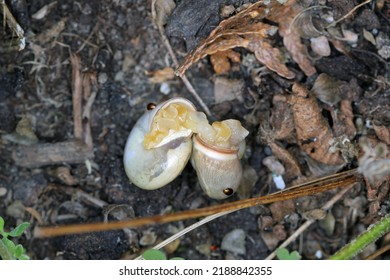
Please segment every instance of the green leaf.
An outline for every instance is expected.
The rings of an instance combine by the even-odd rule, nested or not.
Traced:
[[[8,234],[9,236],[16,237],[20,236],[30,224],[31,223],[25,222],[24,222],[20,224],[10,232]]]
[[[28,255],[24,254],[23,254],[17,259],[22,260],[29,260],[30,258]]]
[[[2,239],[3,242],[6,246],[9,252],[10,252],[13,256],[16,248],[16,246],[13,241],[10,240],[4,237]]]
[[[159,250],[155,249],[148,249],[150,250],[146,250],[142,255],[142,257],[146,260],[166,260],[166,257],[164,253]]]
[[[178,257],[174,257],[169,260],[186,260],[184,258]]]
[[[22,245],[20,244],[18,244],[15,248],[14,254],[15,258],[19,259],[24,253],[24,249]]]
[[[292,251],[291,253],[285,248],[278,248],[276,252],[276,254],[279,260],[300,260],[301,258],[300,254],[296,251]]]
[[[5,223],[3,218],[0,216],[0,232],[3,232],[4,230],[4,223]]]

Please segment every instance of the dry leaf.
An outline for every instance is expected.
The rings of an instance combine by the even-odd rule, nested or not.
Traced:
[[[288,103],[286,95],[274,95],[272,102],[272,109],[273,107],[272,114],[270,120],[273,130],[273,138],[279,140],[283,139],[284,140],[289,141],[289,138],[295,139],[293,134],[294,130],[294,122],[291,109]]]
[[[331,111],[333,123],[333,128],[334,136],[338,137],[339,136],[347,136],[349,140],[354,138],[356,134],[356,130],[354,122],[354,116],[352,106],[352,101],[347,99],[345,99],[340,102],[339,110],[333,110]]]
[[[230,49],[231,50],[221,51],[210,55],[210,61],[216,74],[228,73],[231,69],[231,65],[230,61],[237,63],[241,62],[240,61],[240,55],[239,53],[235,51]]]
[[[316,79],[311,91],[320,101],[330,106],[334,106],[340,102],[341,100],[342,87],[343,83],[340,81],[330,76],[325,73],[321,73]]]
[[[289,79],[294,78],[295,74],[285,66],[283,60],[283,56],[277,48],[273,48],[269,40],[269,36],[274,34],[276,30],[276,26],[261,22],[267,15],[273,13],[275,9],[284,9],[284,7],[276,2],[276,1],[267,6],[261,1],[251,5],[246,9],[223,21],[211,33],[194,51],[187,55],[182,65],[178,68],[177,73],[181,76],[192,65],[206,56],[238,47],[242,47],[254,52],[257,59],[270,69],[278,73],[279,75]]]
[[[282,160],[284,167],[285,165],[286,173],[284,177],[287,178],[285,179],[300,177],[302,174],[300,167],[297,161],[294,156],[291,155],[288,150],[287,150],[280,145],[274,142],[269,142],[271,143],[267,143],[270,147],[273,153],[281,162]]]
[[[333,134],[328,124],[322,115],[321,110],[316,100],[313,96],[310,96],[308,90],[303,86],[296,83],[292,87],[293,94],[290,99],[293,113],[297,136],[297,142],[301,149],[310,157],[319,162],[330,165],[340,165],[345,162],[339,153],[330,153],[329,149],[333,138]]]
[[[390,129],[388,127],[381,125],[383,126],[379,126],[374,124],[373,126],[375,133],[379,139],[388,145],[390,145]]]
[[[301,36],[299,27],[294,25],[294,19],[303,11],[303,7],[298,4],[295,0],[289,0],[283,9],[276,10],[276,13],[270,13],[269,19],[275,21],[279,23],[279,33],[283,38],[283,42],[285,46],[290,53],[293,59],[299,66],[305,74],[306,76],[310,76],[316,73],[316,69],[314,68],[313,64],[308,55],[307,48],[301,41]]]
[[[32,16],[32,18],[36,20],[40,20],[44,18],[57,4],[57,1],[56,1],[51,2],[51,3],[44,6],[35,13]]]
[[[168,67],[161,69],[147,72],[146,74],[150,76],[149,81],[152,83],[162,83],[175,78],[175,74],[173,68],[169,67]]]

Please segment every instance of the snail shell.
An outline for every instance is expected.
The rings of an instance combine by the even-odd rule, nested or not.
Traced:
[[[193,151],[191,157],[191,163],[196,171],[200,185],[209,197],[216,199],[224,199],[232,195],[237,189],[240,183],[242,175],[242,166],[240,160],[242,156],[245,146],[244,138],[248,135],[248,131],[242,127],[239,121],[233,120],[227,120],[222,122],[226,122],[232,129],[233,144],[231,143],[226,147],[222,147],[204,140],[200,134],[194,135],[193,138]]]
[[[192,111],[196,111],[195,107],[189,100],[182,98],[173,98],[155,106],[148,106],[149,111],[146,111],[136,123],[128,137],[124,152],[124,165],[126,173],[132,183],[143,189],[152,190],[159,188],[173,181],[182,171],[190,158],[192,147],[191,137],[193,132],[189,129],[181,127],[177,130],[173,129],[169,129],[166,135],[161,139],[154,134],[150,134],[156,129],[157,124],[158,114],[172,104],[176,104],[185,110]],[[146,143],[146,137],[150,142]],[[173,116],[172,119],[177,118],[177,116]]]

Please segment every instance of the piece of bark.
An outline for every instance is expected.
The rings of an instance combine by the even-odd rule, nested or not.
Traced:
[[[16,165],[31,168],[35,168],[47,165],[69,163],[67,164],[83,163],[87,159],[92,159],[94,155],[93,154],[93,150],[89,148],[84,144],[80,141],[74,140],[69,141],[50,144],[40,144],[29,146],[20,146],[16,148],[12,155],[12,157]]]

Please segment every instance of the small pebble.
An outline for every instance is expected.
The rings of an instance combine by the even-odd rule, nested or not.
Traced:
[[[100,84],[104,84],[106,83],[108,79],[108,75],[106,73],[102,72],[103,73],[99,73],[98,78],[99,85]]]
[[[169,84],[167,83],[162,83],[160,87],[160,91],[162,94],[167,95],[169,94],[171,90]]]
[[[4,187],[0,187],[0,197],[3,196],[5,196],[7,193],[7,189]]]
[[[323,258],[323,254],[321,250],[317,250],[315,253],[315,257],[318,259],[322,259]]]
[[[243,229],[234,229],[225,235],[222,241],[221,248],[224,250],[232,253],[245,255],[246,254],[245,241],[246,235]]]

